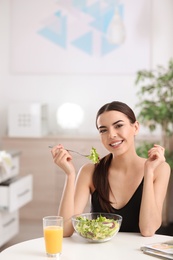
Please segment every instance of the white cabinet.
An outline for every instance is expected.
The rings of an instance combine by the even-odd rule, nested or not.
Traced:
[[[20,166],[20,152],[12,151],[8,153],[10,153],[12,157],[11,160],[11,167],[9,171],[4,171],[4,169],[0,168],[0,246],[1,246],[10,240],[14,236],[18,233],[19,229],[19,209],[26,204],[32,200],[32,176],[31,174],[21,177],[19,175],[20,169],[19,164]]]
[[[3,209],[7,210],[9,212],[13,212],[13,211],[18,209],[23,206],[32,199],[32,177],[31,175],[27,175],[27,176],[20,178],[14,178],[10,179],[7,181],[0,184],[0,208]]]
[[[18,233],[19,229],[19,215],[18,211],[15,211],[11,213],[5,212],[1,212],[0,215],[0,246],[1,246],[7,242]]]

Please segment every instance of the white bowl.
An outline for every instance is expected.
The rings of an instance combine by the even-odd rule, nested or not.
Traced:
[[[99,212],[95,213],[87,213],[79,214],[75,215],[71,218],[73,226],[77,234],[91,242],[105,242],[109,240],[115,236],[118,232],[120,228],[122,221],[122,216],[116,214],[110,213],[102,213]]]

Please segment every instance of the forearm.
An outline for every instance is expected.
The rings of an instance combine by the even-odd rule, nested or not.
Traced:
[[[73,228],[71,222],[71,216],[74,215],[74,199],[75,181],[75,174],[68,176],[66,176],[66,179],[62,196],[60,203],[58,214],[62,216],[63,216],[64,222],[64,236],[71,236],[73,232]]]
[[[142,235],[147,236],[152,236],[160,226],[161,224],[161,210],[158,206],[156,201],[154,189],[153,174],[152,172],[147,172],[144,176],[144,182],[142,198],[140,211],[139,220],[139,224],[140,230]]]

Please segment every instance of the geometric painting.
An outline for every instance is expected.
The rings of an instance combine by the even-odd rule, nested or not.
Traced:
[[[130,1],[104,0],[31,0],[11,0],[11,68],[14,73],[39,73],[80,74],[129,74],[134,73],[138,70],[150,67],[150,40],[151,35],[150,30],[151,26],[150,21],[151,15],[150,0],[143,0],[139,1],[133,0]],[[115,39],[121,36],[121,41]]]

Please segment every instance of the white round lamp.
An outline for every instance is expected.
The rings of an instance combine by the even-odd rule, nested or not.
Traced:
[[[57,113],[57,124],[61,126],[62,129],[77,129],[81,124],[83,120],[84,114],[83,110],[82,109],[78,104],[70,103],[64,103],[58,108]]]

